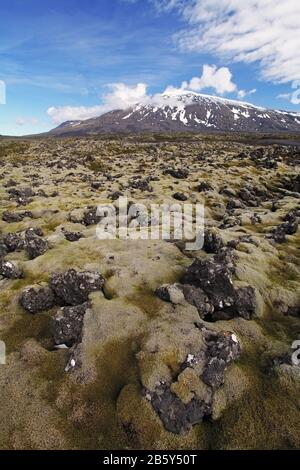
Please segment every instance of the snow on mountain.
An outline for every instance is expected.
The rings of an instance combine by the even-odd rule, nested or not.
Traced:
[[[70,121],[62,124],[51,132],[52,135],[91,135],[99,133],[136,132],[170,132],[189,131],[198,132],[213,131],[236,132],[300,132],[300,113],[294,113],[285,111],[262,108],[246,102],[192,92],[187,90],[169,89],[166,93],[155,95],[145,101],[125,110],[118,110],[112,111],[95,118],[82,121]]]

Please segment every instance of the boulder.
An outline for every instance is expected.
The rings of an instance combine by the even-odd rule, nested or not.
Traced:
[[[236,296],[230,272],[225,265],[215,261],[212,257],[207,259],[196,259],[188,269],[183,277],[183,283],[192,285],[201,288],[209,298],[215,308],[222,309],[226,307],[230,307],[234,305]]]
[[[91,225],[95,225],[99,223],[101,221],[102,217],[102,216],[97,215],[97,210],[98,210],[97,206],[95,207],[89,208],[84,214],[83,219],[83,223],[87,226]]]
[[[16,213],[15,212],[5,211],[2,216],[2,220],[8,223],[17,223],[22,221],[25,217],[33,218],[33,216],[32,212],[28,211]]]
[[[28,229],[25,234],[25,249],[30,259],[34,259],[43,254],[49,249],[49,246],[47,241],[37,235],[34,229]]]
[[[252,286],[244,286],[246,287],[236,288],[236,298],[235,307],[238,315],[248,320],[252,318],[255,313],[256,309],[256,300],[255,291]]]
[[[51,309],[56,303],[55,295],[51,288],[47,286],[32,286],[25,289],[22,293],[20,299],[20,303],[25,310],[33,314],[47,310]]]
[[[169,168],[164,171],[165,176],[166,175],[169,175],[177,179],[186,179],[189,173],[187,169],[177,168]]]
[[[71,242],[75,242],[79,240],[83,237],[82,233],[78,232],[63,231],[64,236],[66,239],[67,240]]]
[[[15,233],[9,233],[3,238],[3,242],[6,247],[8,252],[10,252],[21,251],[24,247],[24,241],[20,235]]]
[[[81,338],[84,316],[87,310],[90,306],[89,302],[86,302],[80,305],[69,307],[62,307],[55,316],[53,320],[53,335],[55,344],[58,345],[64,344],[69,347],[80,342]]]
[[[200,317],[203,319],[210,316],[214,311],[214,307],[207,296],[202,289],[195,287],[191,285],[186,284],[182,286],[185,300],[190,304],[196,307]]]
[[[168,385],[163,384],[163,385],[157,388],[154,393],[151,394],[151,402],[154,409],[160,418],[166,430],[175,434],[184,434],[188,432],[192,426],[202,421],[204,417],[210,415],[211,411],[211,405],[197,398],[193,398],[190,402],[185,403],[177,397],[175,393],[173,393]]]
[[[204,181],[200,183],[197,188],[198,192],[207,192],[213,190],[213,188],[208,182]]]
[[[182,304],[184,301],[183,287],[179,284],[167,284],[160,286],[156,291],[156,295],[161,299],[164,301],[170,302],[174,304]]]
[[[218,333],[212,332],[209,334],[206,355],[206,364],[201,377],[203,381],[214,389],[216,389],[223,385],[225,378],[225,371],[228,366],[237,359],[239,358],[241,350],[239,342],[236,336],[230,332],[224,332]]]
[[[222,238],[212,231],[206,231],[204,237],[204,244],[203,248],[206,253],[218,253],[224,246],[224,244]]]
[[[23,273],[21,269],[13,262],[9,261],[0,261],[0,276],[3,276],[4,278],[11,279],[19,279],[23,277]]]
[[[73,269],[71,269],[64,273],[53,273],[50,278],[50,286],[58,297],[60,298],[65,305],[75,306],[88,301],[89,294],[95,291],[101,290],[105,282],[104,278],[100,273],[87,271],[79,272]]]
[[[183,202],[188,200],[188,197],[183,193],[178,192],[176,193],[172,196],[175,200],[182,201],[183,201]]]

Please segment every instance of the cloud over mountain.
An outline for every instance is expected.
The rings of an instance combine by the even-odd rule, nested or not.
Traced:
[[[89,106],[82,106],[74,107],[70,106],[54,107],[50,107],[46,113],[52,118],[53,122],[58,124],[65,121],[82,120],[96,117],[114,109],[125,109],[139,102],[144,100],[147,96],[146,92],[147,86],[146,84],[140,83],[134,86],[128,86],[123,83],[109,84],[110,92],[103,96],[103,104],[87,107]]]
[[[47,112],[52,119],[54,123],[58,124],[65,121],[82,120],[96,117],[115,109],[122,110],[126,109],[138,103],[160,105],[162,98],[162,94],[158,93],[153,95],[147,95],[147,85],[143,83],[139,83],[133,86],[129,86],[123,83],[116,83],[108,85],[110,92],[103,96],[103,103],[95,106],[82,106],[74,107],[70,106],[54,107],[50,107]],[[249,93],[243,90],[238,90],[237,86],[232,80],[232,74],[228,67],[222,67],[218,68],[214,65],[209,65],[205,64],[203,67],[202,75],[198,77],[194,77],[189,81],[184,81],[178,89],[172,86],[168,86],[163,94],[168,94],[169,98],[170,106],[175,106],[179,95],[171,91],[184,90],[198,91],[210,89],[220,95],[228,93],[235,93],[241,97],[245,97]],[[163,102],[165,103],[165,97]]]
[[[201,77],[194,77],[188,82],[183,82],[183,87],[189,89],[193,91],[200,91],[207,88],[213,88],[218,94],[231,93],[237,91],[237,86],[232,81],[232,74],[227,67],[222,67],[218,69],[214,64],[213,66],[207,65],[203,65],[203,72]]]

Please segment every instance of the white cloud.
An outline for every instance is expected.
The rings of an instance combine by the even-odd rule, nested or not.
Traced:
[[[65,121],[79,120],[83,120],[95,117],[115,109],[125,109],[143,100],[147,97],[147,85],[143,83],[139,83],[134,86],[128,86],[122,83],[109,84],[111,91],[103,96],[103,104],[87,107],[83,106],[75,107],[68,106],[58,107],[50,107],[47,112],[54,122],[54,123],[59,124]]]
[[[255,92],[255,89],[249,91],[241,90],[239,91],[236,84],[232,81],[232,74],[228,67],[222,67],[218,68],[214,65],[209,65],[205,64],[203,67],[202,75],[198,77],[194,77],[189,81],[184,81],[179,88],[168,86],[163,93],[159,93],[152,95],[147,95],[147,85],[143,83],[139,83],[134,86],[128,86],[123,83],[109,84],[110,92],[103,96],[103,104],[88,107],[84,106],[72,107],[73,106],[51,107],[46,111],[56,125],[66,121],[85,120],[91,118],[97,117],[107,112],[119,109],[123,110],[131,107],[137,104],[150,104],[154,106],[169,106],[171,107],[182,106],[182,101],[178,98],[182,93],[197,92],[207,89],[213,89],[217,94],[221,95],[234,92],[240,99]]]
[[[257,62],[260,66],[262,79],[278,83],[284,83],[295,80],[300,79],[300,0],[249,0],[245,1],[237,0],[166,0],[158,1],[152,0],[160,10],[166,10],[177,9],[187,23],[187,27],[176,35],[176,39],[181,49],[202,52],[210,52],[229,60],[251,63]]]
[[[33,125],[37,125],[39,123],[38,119],[34,118],[18,117],[15,122],[16,122],[16,125],[22,127],[20,126]]]
[[[284,93],[277,95],[276,99],[277,98],[278,99],[288,100],[290,101],[292,97],[292,93]]]
[[[232,74],[227,67],[220,67],[219,69],[214,65],[211,66],[207,64],[203,66],[203,72],[201,77],[196,77],[192,78],[190,82],[184,82],[182,87],[194,91],[200,91],[209,88],[213,88],[218,94],[231,93],[237,91],[237,86],[232,81]]]
[[[245,90],[239,90],[237,94],[239,98],[243,98],[242,99],[246,97],[247,96],[249,96],[256,93],[257,89],[255,88],[247,91]]]

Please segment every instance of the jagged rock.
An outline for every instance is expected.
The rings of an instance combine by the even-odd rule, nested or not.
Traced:
[[[33,228],[27,229],[26,233],[30,233],[30,232],[35,234],[36,235],[40,237],[44,236],[43,230],[39,227],[35,227]]]
[[[239,194],[240,199],[244,202],[249,206],[255,207],[257,206],[263,201],[268,199],[268,196],[265,190],[252,186],[247,186],[240,189]]]
[[[183,284],[190,284],[201,288],[208,296],[215,308],[223,309],[224,308],[233,306],[235,301],[235,292],[229,270],[226,266],[212,259],[196,259],[188,269],[183,277]]]
[[[214,333],[212,332],[209,337],[207,350],[206,351],[206,365],[201,377],[203,381],[214,389],[219,388],[224,382],[225,377],[224,374],[227,367],[234,361],[239,358],[241,350],[239,342],[236,336],[230,332]]]
[[[292,235],[296,233],[298,229],[299,225],[298,217],[293,213],[290,213],[285,217],[286,221],[274,228],[268,236],[268,238],[274,239],[275,243],[282,243],[286,242],[286,235]]]
[[[252,214],[254,215],[250,217],[252,218],[250,219],[252,224],[254,225],[258,224],[262,222],[261,218],[258,214],[254,213],[256,214]]]
[[[185,194],[178,192],[174,194],[173,197],[176,200],[183,201],[187,201],[188,199],[188,198]]]
[[[163,300],[175,304],[179,304],[184,302],[184,300],[183,287],[179,284],[167,284],[160,286],[156,291],[156,295]]]
[[[197,188],[198,192],[207,192],[213,190],[213,188],[208,182],[204,181],[200,183]]]
[[[164,171],[164,172],[165,175],[169,175],[177,179],[186,179],[189,173],[187,169],[177,168],[169,168]]]
[[[92,225],[96,225],[97,224],[101,221],[102,217],[102,216],[97,215],[97,210],[98,210],[97,206],[89,209],[84,213],[83,222],[86,226]]]
[[[3,276],[4,278],[11,279],[19,279],[23,277],[23,275],[22,271],[14,262],[8,261],[0,261],[0,276]]]
[[[166,430],[175,434],[184,434],[188,432],[192,426],[202,421],[204,417],[211,414],[211,406],[198,398],[193,398],[190,402],[186,404],[177,397],[170,389],[171,388],[164,384],[156,389],[154,393],[149,394],[149,391],[147,394],[151,399],[152,406],[160,418]]]
[[[81,338],[84,316],[87,310],[90,306],[89,302],[86,302],[80,305],[69,307],[62,307],[55,316],[53,320],[53,333],[54,341],[56,345],[64,344],[69,347],[70,347],[79,342]]]
[[[245,207],[245,206],[241,201],[234,199],[230,199],[227,203],[226,209],[229,211],[231,211],[235,209],[241,209]]]
[[[227,244],[227,247],[231,248],[236,249],[239,244],[242,243],[247,243],[252,244],[256,246],[258,246],[257,242],[255,240],[254,241],[250,235],[243,235],[245,236],[241,236],[234,240],[230,240]]]
[[[225,229],[230,228],[237,226],[242,225],[242,221],[240,217],[234,216],[227,214],[224,217],[223,222],[220,226],[221,229]]]
[[[287,180],[283,182],[283,186],[286,190],[298,193],[300,192],[300,176],[299,174],[296,176],[294,176]]]
[[[284,229],[286,233],[286,234],[291,235],[295,234],[297,232],[299,224],[297,219],[295,216],[294,218],[290,217],[290,219],[282,224],[282,226]]]
[[[115,201],[120,198],[123,194],[121,192],[117,191],[114,192],[109,195],[109,199],[112,199],[110,200]]]
[[[25,217],[33,218],[33,216],[32,212],[28,211],[23,212],[19,213],[15,213],[7,211],[5,211],[2,216],[2,220],[8,223],[12,223],[21,222]]]
[[[50,278],[50,286],[58,297],[67,305],[78,305],[88,301],[89,294],[95,291],[101,290],[105,282],[104,278],[100,273],[87,271],[79,272],[73,269],[71,269],[64,273],[53,273]]]
[[[3,241],[9,253],[10,252],[21,251],[24,247],[24,241],[20,235],[15,233],[9,233],[4,237]]]
[[[256,300],[255,291],[252,286],[247,286],[236,289],[236,298],[235,307],[237,311],[238,315],[248,320],[252,318],[255,313],[256,309]]]
[[[187,284],[183,285],[179,284],[166,284],[159,287],[156,291],[156,295],[164,301],[169,302],[175,305],[178,304],[183,304],[185,301],[196,307],[199,313],[200,317],[204,319],[214,311],[214,307],[205,294],[202,289]]]
[[[214,310],[214,307],[202,289],[187,284],[182,286],[184,297],[187,302],[196,307],[201,318],[204,319],[212,314]]]
[[[25,310],[33,314],[43,311],[51,309],[56,303],[56,299],[54,293],[50,287],[46,286],[32,286],[25,289],[22,293],[20,299],[20,303]]]
[[[286,242],[286,233],[283,227],[281,226],[274,228],[273,230],[268,238],[273,239],[275,243],[281,244]]]
[[[24,199],[32,197],[36,194],[35,193],[32,188],[29,187],[19,188],[18,189],[14,187],[8,190],[8,192],[11,196],[19,198],[24,198]]]
[[[65,239],[71,242],[75,242],[79,240],[83,237],[82,233],[78,232],[63,231]]]
[[[222,238],[215,233],[211,231],[206,231],[204,237],[204,244],[203,248],[206,253],[218,253],[224,246],[224,244]]]
[[[96,190],[100,189],[103,185],[103,183],[101,182],[92,182],[91,184],[91,188],[95,190]]]
[[[295,220],[299,222],[300,214],[300,207],[296,207],[290,211],[286,215],[283,220],[288,222],[292,221],[293,223]]]
[[[150,179],[148,178],[142,179],[141,180],[139,176],[138,178],[134,178],[129,181],[129,187],[131,187],[133,189],[138,189],[142,191],[147,191],[152,192],[153,190],[153,189],[149,183]]]
[[[34,259],[43,254],[49,249],[49,246],[47,241],[41,238],[35,233],[34,229],[28,229],[25,234],[25,249],[30,259]]]

